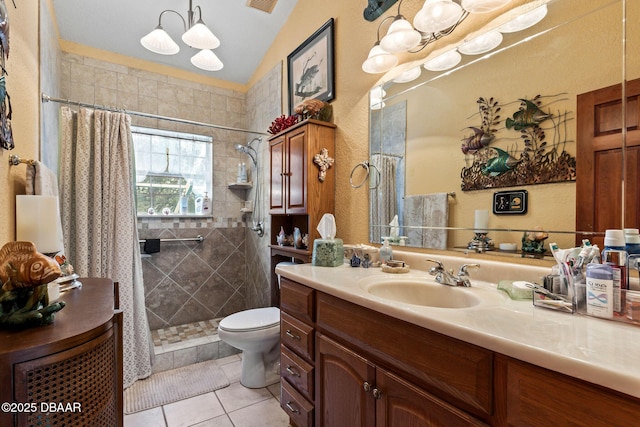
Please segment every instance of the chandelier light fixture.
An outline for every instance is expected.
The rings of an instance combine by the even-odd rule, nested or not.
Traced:
[[[209,71],[217,71],[223,68],[223,63],[212,50],[216,48],[220,45],[220,41],[205,24],[202,19],[202,14],[200,6],[195,7],[198,12],[198,21],[195,20],[195,12],[192,6],[192,0],[189,0],[189,8],[186,21],[181,14],[174,10],[168,9],[161,12],[158,19],[158,26],[148,34],[142,37],[140,41],[143,47],[155,53],[165,55],[172,55],[177,54],[180,50],[179,46],[162,27],[162,18],[164,14],[170,12],[179,16],[183,22],[184,28],[184,32],[181,37],[183,42],[190,47],[199,50],[191,59],[191,63],[198,68]]]
[[[449,35],[471,14],[475,14],[492,12],[507,5],[512,0],[425,0],[422,8],[418,11],[413,20],[413,26],[400,12],[402,0],[398,0],[398,15],[386,17],[378,26],[377,39],[362,67],[365,72],[375,74],[387,72],[397,65],[398,59],[394,54],[403,52],[416,53],[422,50],[430,43]],[[484,49],[490,50],[498,46],[502,41],[502,35],[498,32],[491,35],[489,40],[469,40],[459,52],[466,54],[478,54]],[[424,68],[441,70],[445,67],[454,67],[460,60],[460,55],[456,52],[435,61]],[[380,29],[385,22],[392,19],[393,20],[384,37],[380,39]],[[510,26],[506,26],[504,32],[513,31],[518,27],[529,25],[529,19],[526,24],[522,23],[515,23]],[[542,19],[546,13],[546,5],[544,11],[532,12],[531,20]]]

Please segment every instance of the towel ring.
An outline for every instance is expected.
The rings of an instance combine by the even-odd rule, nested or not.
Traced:
[[[378,188],[381,177],[380,171],[375,165],[371,164],[367,161],[364,161],[357,164],[352,170],[350,176],[350,183],[353,188],[359,188],[363,186],[370,176],[371,168],[373,168],[377,173],[377,179],[374,186],[368,188],[371,190]],[[361,183],[355,184],[353,182],[353,174],[359,166],[366,170],[366,174],[364,178]]]

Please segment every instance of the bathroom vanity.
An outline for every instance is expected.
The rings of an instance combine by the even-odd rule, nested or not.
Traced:
[[[640,328],[611,322],[534,308],[530,301],[512,301],[491,283],[476,281],[471,289],[451,288],[435,283],[425,271],[413,271],[407,276],[381,273],[380,269],[340,267],[332,268],[297,265],[276,269],[281,275],[281,362],[282,386],[281,405],[296,426],[454,426],[458,425],[529,426],[565,425],[590,426],[635,425],[640,417],[640,369],[635,367],[633,354],[640,354]],[[437,307],[401,302],[401,292],[384,295],[371,291],[385,282],[400,289],[410,280],[430,286],[446,287],[445,292],[470,292],[469,307],[445,308],[446,300]]]
[[[118,293],[110,279],[79,279],[83,284],[82,288],[67,291],[59,298],[67,304],[55,317],[53,324],[21,330],[0,330],[0,337],[0,400],[3,404],[0,414],[0,426],[66,425],[123,426],[122,310],[118,310]]]

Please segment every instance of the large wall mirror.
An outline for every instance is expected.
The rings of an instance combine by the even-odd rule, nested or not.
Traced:
[[[501,243],[515,243],[519,254],[525,232],[541,229],[548,233],[546,243],[557,242],[560,247],[571,247],[584,236],[598,242],[606,228],[638,227],[638,201],[636,193],[621,194],[623,171],[628,170],[626,189],[638,187],[637,156],[628,155],[637,135],[638,121],[637,94],[625,104],[619,101],[633,81],[640,78],[640,30],[633,25],[640,18],[640,4],[621,0],[553,0],[547,1],[516,2],[515,9],[484,22],[481,29],[463,36],[467,39],[492,29],[502,29],[519,12],[543,5],[547,11],[538,23],[519,32],[501,31],[502,43],[485,54],[462,54],[458,64],[444,71],[431,71],[420,65],[462,45],[464,38],[447,46],[446,37],[438,41],[422,59],[411,64],[419,66],[421,76],[410,82],[392,81],[399,74],[388,73],[388,81],[373,89],[370,116],[370,238],[376,244],[385,236],[400,234],[406,246],[454,249],[467,248],[478,226],[485,226],[498,254]],[[581,221],[578,205],[586,198],[592,212],[609,212],[608,219]],[[604,144],[616,153],[602,161],[597,149],[585,149],[588,144]],[[493,211],[500,196],[496,192],[506,192],[513,209]],[[546,169],[523,168],[536,158],[547,163]],[[598,95],[606,88],[619,99],[598,100]],[[597,174],[605,168],[616,169],[615,180]],[[588,135],[595,127],[605,141],[591,141]],[[463,189],[463,184],[482,182],[482,189]],[[523,184],[505,177],[528,174]],[[518,205],[518,190],[525,194],[527,206]],[[625,199],[631,213],[623,217]],[[580,106],[578,100],[591,102],[591,107]],[[591,154],[586,161],[580,155],[586,150]],[[398,228],[389,225],[397,215]],[[586,191],[579,181],[593,187]],[[506,252],[511,253],[512,246],[504,244]],[[591,173],[591,182],[584,178],[586,172]]]

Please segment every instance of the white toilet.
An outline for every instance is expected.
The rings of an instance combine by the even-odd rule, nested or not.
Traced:
[[[241,384],[249,388],[262,388],[278,382],[280,378],[280,348],[279,344],[280,332],[280,310],[276,307],[267,307],[247,310],[235,313],[222,319],[219,324],[218,329],[219,338],[228,344],[242,351]],[[294,265],[289,262],[284,262],[277,265]]]

